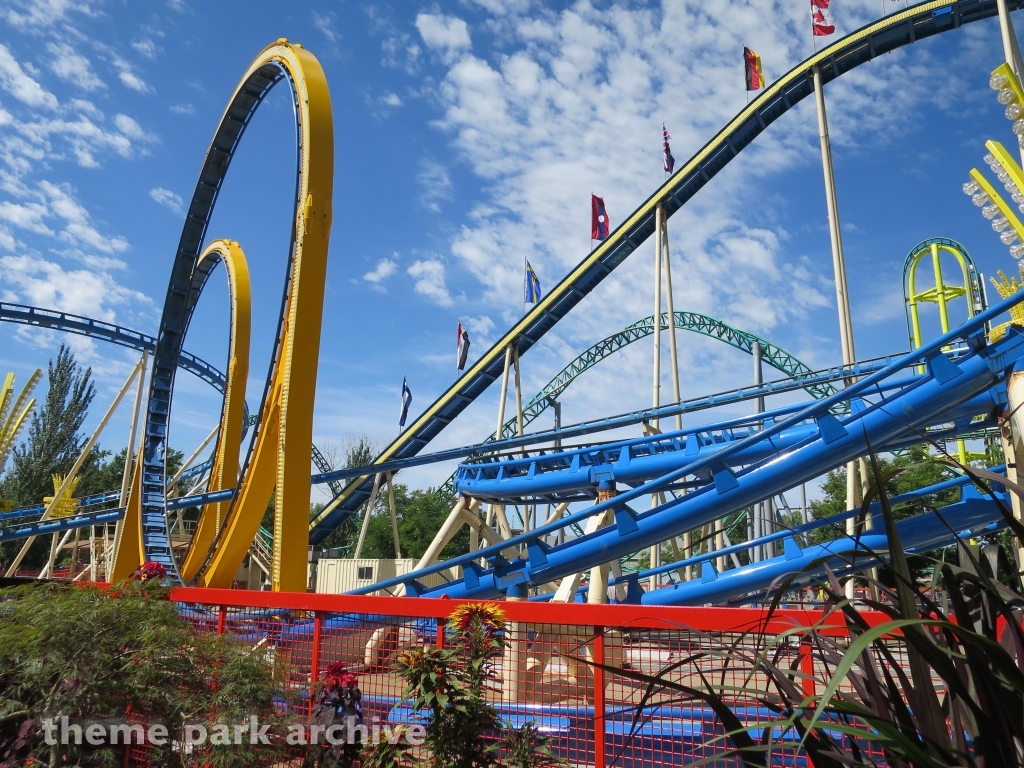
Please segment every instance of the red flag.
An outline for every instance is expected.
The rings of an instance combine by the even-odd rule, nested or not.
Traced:
[[[831,22],[829,10],[830,0],[810,0],[812,21],[812,30],[814,36],[828,36],[835,33],[835,27]]]
[[[607,238],[610,230],[603,197],[598,197],[592,194],[592,240],[603,240]]]

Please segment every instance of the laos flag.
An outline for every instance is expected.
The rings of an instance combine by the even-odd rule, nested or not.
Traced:
[[[609,224],[604,202],[603,198],[592,195],[592,240],[603,240],[607,238],[609,233]]]

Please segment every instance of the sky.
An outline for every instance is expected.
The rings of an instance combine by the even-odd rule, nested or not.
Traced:
[[[742,48],[757,51],[769,84],[813,52],[807,3],[763,0],[539,3],[532,0],[460,0],[419,4],[326,0],[305,3],[79,0],[0,0],[0,300],[68,311],[155,334],[184,215],[209,141],[237,81],[261,48],[281,37],[300,43],[319,58],[330,84],[335,130],[334,213],[315,408],[315,442],[331,456],[360,433],[384,445],[396,435],[402,379],[408,377],[416,415],[454,382],[457,322],[470,331],[472,361],[522,314],[524,259],[529,259],[546,291],[590,252],[590,194],[604,196],[613,229],[662,183],[661,129],[668,127],[678,168],[746,104]],[[901,276],[906,253],[924,238],[947,237],[963,242],[986,274],[1017,271],[1005,247],[959,189],[993,137],[1009,145],[1014,136],[986,81],[1002,55],[994,18],[882,56],[825,87],[858,358],[903,352],[908,346]],[[707,314],[768,339],[815,368],[842,362],[814,100],[807,99],[775,123],[669,221],[675,308]],[[295,166],[295,131],[287,87],[273,90],[246,131],[219,198],[207,238],[238,239],[246,254],[253,280],[253,355],[246,397],[252,409],[262,394],[285,274]],[[640,248],[522,359],[525,400],[581,351],[653,311],[653,239]],[[87,426],[95,426],[137,359],[135,353],[98,341],[6,324],[0,328],[0,366],[23,381],[66,341],[92,370],[99,390]],[[563,397],[563,424],[651,405],[651,339],[625,348],[576,381]],[[684,398],[749,383],[751,358],[719,342],[681,331],[677,341]],[[220,396],[187,373],[177,376],[170,444],[190,454],[219,419]],[[218,270],[203,294],[184,348],[224,369],[228,328],[226,280]],[[434,449],[477,442],[494,430],[498,393],[495,385],[429,446]],[[833,0],[833,18],[840,36],[906,6],[892,0]],[[122,406],[101,438],[100,446],[117,452],[127,442],[128,408]],[[451,463],[402,473],[412,487],[436,486],[450,474]],[[745,414],[736,408],[688,418],[689,425]],[[672,397],[664,340],[662,401]],[[924,312],[926,337],[939,333],[934,312]]]

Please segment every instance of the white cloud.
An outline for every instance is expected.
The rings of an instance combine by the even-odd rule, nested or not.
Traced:
[[[116,319],[114,307],[134,302],[148,302],[147,298],[142,294],[119,285],[108,273],[83,270],[66,271],[59,265],[34,256],[22,255],[0,257],[0,268],[3,272],[5,295],[11,300],[91,317],[111,322]]]
[[[397,267],[397,263],[387,258],[380,260],[374,270],[363,275],[363,280],[370,282],[377,289],[384,290],[382,283],[396,271]]]
[[[47,91],[35,80],[25,72],[11,51],[4,45],[0,43],[0,86],[18,100],[32,107],[44,108],[52,110],[58,107],[57,98],[51,93]]]
[[[447,168],[439,163],[428,158],[423,158],[420,162],[420,168],[416,178],[422,190],[420,201],[429,211],[440,212],[440,203],[452,199],[452,183]]]
[[[138,122],[126,115],[122,114],[117,114],[114,119],[114,123],[120,132],[129,138],[142,141],[149,141],[154,138],[142,129]]]
[[[139,93],[145,93],[151,90],[142,78],[135,74],[134,69],[130,63],[121,57],[115,54],[112,58],[113,63],[118,72],[118,77],[124,86]]]
[[[171,105],[169,108],[171,112],[176,114],[191,115],[195,114],[195,107],[190,103],[185,104]]]
[[[444,61],[449,62],[462,51],[471,48],[471,40],[466,22],[460,18],[441,15],[421,13],[417,15],[415,24],[425,44],[439,53]]]
[[[29,202],[21,204],[13,203],[9,201],[2,201],[0,205],[0,219],[20,228],[34,232],[38,234],[51,235],[56,234],[42,221],[50,212],[45,204]]]
[[[323,16],[314,10],[312,12],[313,23],[330,42],[334,43],[341,39],[341,35],[334,28],[334,24],[336,17],[335,12],[329,12]]]
[[[22,29],[31,28],[44,28],[62,21],[67,14],[72,11],[91,16],[96,15],[88,2],[72,2],[72,0],[14,0],[9,3],[4,16],[11,24]]]
[[[17,248],[18,244],[11,232],[5,226],[0,226],[0,248],[9,251],[13,251]]]
[[[438,86],[425,85],[442,106],[441,125],[472,173],[486,184],[451,243],[451,255],[485,287],[481,298],[495,306],[493,317],[512,323],[521,311],[523,257],[527,254],[547,289],[577,264],[588,250],[590,192],[605,196],[614,227],[661,184],[660,133],[663,120],[672,133],[674,154],[681,164],[744,106],[744,94],[736,86],[743,71],[734,51],[751,44],[771,66],[769,76],[775,77],[807,56],[806,9],[767,0],[712,5],[686,0],[653,8],[576,4],[563,11],[494,9],[488,26],[503,43],[499,54],[485,58],[470,52],[469,30],[423,13],[416,20],[425,45],[444,52],[445,67]],[[787,250],[788,233],[769,215],[748,215],[765,177],[810,163],[817,143],[812,103],[807,101],[785,118],[785,128],[768,131],[670,221],[677,307],[701,311],[765,332],[826,305],[831,272],[826,259],[806,263]],[[891,104],[930,98],[927,89],[907,85],[914,79],[900,51],[828,85],[836,95],[830,103],[837,141],[863,141],[863,133],[848,137],[842,125],[877,133],[891,120]],[[650,248],[639,252],[559,327],[551,341],[566,340],[576,349],[649,313]],[[843,29],[855,29],[876,14],[865,3],[844,5]],[[928,49],[913,54],[927,68]],[[871,82],[862,88],[857,76]]]
[[[150,38],[143,38],[143,39],[132,42],[132,48],[144,57],[151,60],[156,58],[157,49],[155,44]]]
[[[49,63],[51,70],[60,78],[75,85],[83,90],[92,91],[104,88],[107,86],[93,70],[89,59],[75,51],[71,46],[65,43],[51,43],[47,43],[47,49],[53,57]]]
[[[403,103],[400,97],[394,93],[390,93],[380,97],[380,103],[386,106],[393,107],[401,107]]]
[[[183,212],[183,202],[181,197],[175,193],[162,187],[150,189],[149,195],[152,199],[162,206],[166,207],[174,213],[179,214]]]
[[[408,268],[407,273],[415,279],[415,290],[420,293],[430,298],[436,303],[442,306],[451,306],[453,301],[445,283],[445,269],[443,263],[438,260],[418,260]]]
[[[112,237],[103,235],[92,226],[90,215],[84,207],[75,200],[68,184],[58,185],[43,180],[38,185],[48,199],[52,213],[65,220],[65,229],[58,235],[61,239],[74,245],[84,245],[105,253],[125,252],[130,246],[123,237],[117,236]]]

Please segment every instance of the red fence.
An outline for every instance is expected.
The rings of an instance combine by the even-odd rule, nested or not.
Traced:
[[[752,735],[772,734],[768,765],[810,766],[796,733],[773,726],[779,718],[764,705],[772,696],[768,679],[752,660],[770,646],[775,665],[800,670],[802,690],[813,697],[815,681],[825,679],[820,662],[794,629],[819,624],[822,612],[803,609],[779,609],[766,621],[767,611],[759,608],[680,608],[615,605],[559,604],[507,601],[499,604],[506,614],[506,651],[499,665],[500,689],[493,692],[492,703],[505,723],[517,726],[531,720],[551,738],[554,751],[573,765],[642,767],[660,765],[680,765],[711,757],[715,766],[741,766],[741,760],[723,755],[732,746],[721,723],[702,701],[663,690],[646,696],[646,685],[632,678],[637,671],[698,689],[711,688],[724,699]],[[262,652],[288,674],[288,690],[281,703],[295,716],[309,717],[313,693],[327,666],[339,661],[358,676],[366,722],[372,727],[417,721],[392,665],[399,651],[425,644],[444,644],[446,619],[462,601],[384,597],[283,593],[179,588],[171,594],[198,631],[230,635]],[[835,613],[818,633],[843,639],[848,633]],[[872,623],[886,620],[882,614],[862,614]]]

